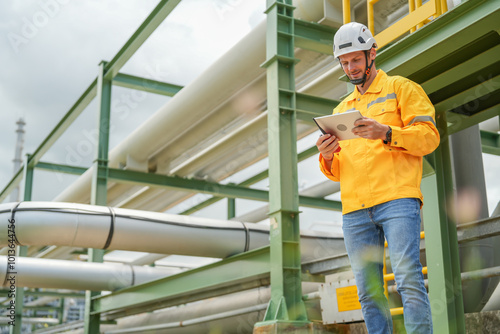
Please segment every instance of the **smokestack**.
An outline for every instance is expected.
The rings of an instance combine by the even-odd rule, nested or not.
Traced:
[[[14,166],[14,174],[16,174],[20,168],[23,161],[22,158],[22,154],[24,142],[24,134],[25,132],[23,128],[26,124],[22,117],[15,123],[19,126],[16,131],[17,135],[17,139],[15,152],[15,156],[13,160]],[[12,192],[10,199],[11,202],[17,202],[20,200],[19,187],[18,185]]]

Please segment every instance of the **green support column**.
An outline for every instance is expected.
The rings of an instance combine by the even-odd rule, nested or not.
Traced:
[[[300,248],[298,179],[297,164],[295,96],[295,77],[294,66],[297,61],[294,57],[294,46],[293,29],[294,25],[292,0],[271,1],[267,0],[267,35],[266,39],[267,59],[263,65],[267,70],[268,133],[269,141],[269,180],[270,184],[269,201],[271,226],[270,231],[271,298],[263,322],[257,323],[254,332],[278,332],[285,330],[290,333],[297,332],[309,327],[305,306],[302,300]]]
[[[99,136],[97,152],[97,157],[93,165],[94,169],[93,171],[91,191],[91,205],[107,205],[107,188],[108,166],[109,137],[111,102],[111,92],[112,84],[111,80],[105,79],[106,72],[105,68],[107,63],[103,61],[99,66],[99,73],[97,85],[97,100],[99,104],[98,121]],[[92,298],[100,293],[92,291],[86,291],[85,300],[84,334],[98,334],[100,326],[100,314],[91,314],[92,306]],[[88,249],[88,262],[103,262],[104,250],[100,249]]]
[[[21,334],[22,332],[23,309],[24,305],[24,288],[20,288],[16,287],[15,292],[15,326],[9,326],[9,334]],[[31,158],[31,154],[26,154],[24,173],[24,181],[25,179],[23,201],[31,201],[32,197],[33,179],[34,170],[33,166],[30,166],[29,163]],[[28,252],[28,247],[19,245],[16,250],[16,257],[26,257]]]
[[[230,219],[234,218],[236,215],[236,199],[234,198],[228,198],[227,201],[227,218]]]
[[[440,146],[428,159],[436,171],[435,175],[424,178],[422,185],[425,197],[424,214],[424,223],[429,285],[429,296],[431,304],[434,333],[455,334],[465,334],[465,323],[461,281],[461,277],[456,226],[447,215],[447,208],[448,202],[453,196],[453,188],[450,152],[445,113],[437,116],[437,124],[442,138]]]
[[[63,298],[61,298],[59,302],[59,307],[57,311],[58,315],[59,324],[61,324],[63,323],[64,311],[65,303],[65,299]]]

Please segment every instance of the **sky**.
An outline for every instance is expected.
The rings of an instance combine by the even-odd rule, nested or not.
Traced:
[[[16,121],[22,117],[26,123],[24,153],[33,153],[40,144],[96,77],[99,63],[103,60],[111,60],[157,4],[159,0],[93,0],[79,1],[57,0],[0,1],[0,61],[3,66],[0,72],[0,155],[0,189],[4,187],[12,176],[16,137]],[[186,86],[212,63],[265,18],[265,0],[183,0],[123,68],[120,72]],[[113,86],[110,147],[113,147],[170,99],[166,97],[137,92]],[[97,117],[94,101],[42,159],[44,161],[89,167],[94,157],[94,129]],[[77,177],[36,170],[33,200],[51,200]],[[490,214],[500,198],[500,185],[496,174],[500,167],[500,157],[484,154],[484,159]],[[317,167],[316,156],[299,165],[301,188],[310,186],[324,179]],[[314,145],[316,134],[301,143],[303,149]],[[303,215],[316,216],[315,210],[308,210]],[[329,216],[322,215],[318,220],[332,220]],[[253,206],[241,201],[247,209]]]
[[[99,63],[103,60],[110,61],[155,7],[159,0],[112,0],[104,1],[90,0],[78,2],[64,0],[40,0],[36,1],[1,1],[0,6],[0,60],[4,65],[0,73],[0,100],[2,104],[0,111],[0,155],[0,186],[2,190],[13,174],[13,162],[16,140],[16,121],[22,117],[26,123],[24,153],[32,153],[46,137],[97,76]],[[198,0],[183,0],[122,69],[120,72],[185,86],[265,18],[265,1],[221,0],[216,1]],[[117,144],[159,108],[167,102],[169,98],[135,91],[115,86],[112,91],[111,148]],[[41,160],[43,161],[89,167],[94,157],[94,128],[97,121],[96,103],[92,102],[75,122]],[[50,200],[76,177],[36,170],[33,200]]]

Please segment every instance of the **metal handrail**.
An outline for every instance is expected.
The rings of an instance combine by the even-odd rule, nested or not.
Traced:
[[[384,291],[384,293],[387,299],[389,295],[388,286],[387,282],[395,279],[395,277],[394,273],[387,274],[386,252],[385,248],[389,247],[388,246],[388,244],[386,240],[384,244],[383,266]],[[397,308],[392,308],[390,309],[391,315],[399,315],[403,314],[403,307],[399,307]],[[428,272],[428,270],[427,266],[422,268],[422,272],[425,276]],[[420,239],[424,239],[425,237],[425,232],[421,230],[420,235]]]
[[[380,0],[367,0],[368,27],[374,36],[378,47],[380,48],[388,44],[407,32],[412,33],[424,26],[426,24],[432,21],[430,18],[434,19],[448,10],[446,0],[430,0],[426,3],[422,5],[422,0],[408,0],[409,8],[409,14],[403,18],[394,23],[386,29],[375,35],[374,22],[374,4]],[[351,21],[351,13],[350,0],[343,0],[343,18],[344,24]]]

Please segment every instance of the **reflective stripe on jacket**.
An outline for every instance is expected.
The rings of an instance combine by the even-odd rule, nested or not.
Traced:
[[[378,70],[377,75],[367,91],[361,96],[357,88],[334,109],[333,113],[339,113],[355,109],[359,110],[363,116],[374,119],[380,123],[388,125],[392,128],[392,142],[387,144],[382,141],[359,138],[339,142],[342,150],[334,155],[331,171],[327,170],[325,162],[321,154],[319,158],[321,171],[331,180],[340,181],[341,188],[342,212],[347,213],[366,208],[392,200],[403,198],[420,198],[423,204],[423,197],[420,189],[423,156],[433,152],[439,144],[440,138],[435,123],[435,109],[423,89],[417,84],[408,79],[398,76],[388,76],[383,70]]]

